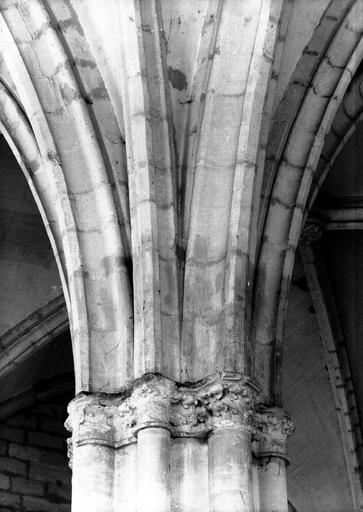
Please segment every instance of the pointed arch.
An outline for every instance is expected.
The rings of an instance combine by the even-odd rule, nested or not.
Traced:
[[[110,175],[108,164],[119,166],[125,162],[116,161],[106,147],[100,143],[96,109],[89,107],[101,89],[103,99],[107,100],[107,92],[99,75],[99,89],[94,88],[84,93],[84,81],[71,62],[67,50],[65,31],[69,38],[77,32],[77,43],[87,48],[87,43],[74,18],[74,13],[63,5],[62,24],[55,24],[51,14],[41,1],[3,2],[0,11],[1,51],[38,149],[37,159],[44,172],[43,199],[52,207],[54,221],[60,234],[58,242],[64,255],[69,295],[69,309],[76,373],[77,391],[118,391],[133,375],[132,293],[129,272],[129,250],[125,233],[129,229],[127,216],[122,214],[117,206],[114,191],[117,187]],[[123,141],[116,121],[108,135],[119,147]],[[127,194],[126,182],[118,184]],[[95,65],[91,62],[86,65],[93,69]]]
[[[324,147],[320,157],[319,163],[315,174],[313,180],[304,217],[305,220],[310,211],[322,185],[329,172],[332,168],[336,160],[349,140],[354,134],[357,128],[363,119],[363,69],[357,71],[344,97],[344,99],[338,110],[329,132],[326,137]]]
[[[254,301],[253,331],[255,375],[263,387],[264,397],[267,402],[280,402],[279,370],[287,294],[297,245],[302,225],[304,211],[311,184],[327,134],[347,88],[362,58],[363,44],[361,36],[363,29],[362,7],[360,2],[354,2],[335,32],[328,47],[315,72],[291,129],[280,159],[268,207],[261,239],[261,245],[256,273],[256,283]]]

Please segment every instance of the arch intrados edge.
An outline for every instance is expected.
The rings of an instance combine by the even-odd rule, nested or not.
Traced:
[[[317,69],[328,49],[334,35],[344,22],[347,13],[357,0],[352,0],[348,6],[344,6],[342,1],[331,0],[324,12],[319,23],[315,29],[309,42],[305,47],[292,75],[287,88],[272,118],[270,131],[266,145],[266,157],[265,168],[270,170],[265,175],[262,189],[261,206],[258,223],[258,231],[259,235],[263,232],[266,220],[269,202],[271,198],[273,186],[276,180],[277,171],[283,151],[293,127]],[[323,19],[327,23],[335,23],[324,40],[323,48],[320,48],[322,37],[320,33],[324,28],[322,24]],[[336,12],[337,6],[345,13],[340,20],[341,12]],[[285,127],[281,136],[280,134],[282,123]],[[308,68],[308,79],[302,79],[306,74]],[[279,133],[278,137],[274,137],[274,133]],[[259,241],[263,238],[259,236]]]
[[[360,54],[362,42],[355,45],[353,49],[348,63],[342,72],[332,100],[328,104],[321,117],[318,130],[315,129],[316,134],[308,152],[309,157],[307,165],[303,168],[312,170],[312,163],[311,158],[315,155],[317,161],[323,146],[324,137],[330,126],[334,118],[336,112],[343,99],[346,89],[351,81],[355,71],[359,64],[361,57],[357,58],[357,54]],[[291,222],[292,229],[289,230],[288,249],[284,258],[283,269],[281,273],[283,290],[280,289],[277,307],[277,322],[275,319],[275,351],[273,355],[275,362],[273,366],[275,369],[275,375],[274,380],[276,389],[280,388],[280,377],[276,377],[279,365],[275,361],[280,359],[279,355],[281,351],[281,340],[283,332],[287,291],[289,286],[289,275],[292,270],[291,255],[293,260],[298,239],[298,235],[295,246],[292,242],[291,236],[296,229],[296,205],[304,204],[300,191],[300,186],[307,180],[306,173],[303,175],[302,182],[297,183],[298,189],[295,193],[299,195],[294,207],[294,217]],[[286,148],[290,147],[299,147],[299,116],[297,115],[294,123],[290,131],[290,135],[285,144],[277,173],[281,173],[281,165],[284,161],[284,157],[286,153]],[[311,82],[312,83],[324,64],[324,59],[332,50],[337,43],[337,35],[343,25],[345,29],[357,3],[356,1],[345,18],[344,24],[340,24],[317,69]],[[261,245],[258,263],[256,267],[256,277],[258,277],[259,267],[259,263],[261,266],[261,255],[263,248],[267,222],[265,222],[265,231],[261,237]],[[300,109],[300,112],[304,109],[308,111],[309,107],[307,101],[310,99],[307,93]],[[275,201],[277,200],[272,191],[266,217],[266,221],[271,213],[271,197]],[[280,391],[277,397],[275,394],[275,400],[280,402]],[[311,120],[312,126],[314,125],[314,120]],[[319,137],[322,139],[318,145]]]
[[[3,82],[0,95],[8,101],[8,105],[13,111],[9,119],[5,116],[0,117],[0,127],[27,181],[43,220],[58,267],[67,307],[71,330],[79,334],[88,330],[87,322],[86,301],[80,299],[85,293],[81,275],[76,269],[81,268],[80,253],[70,199],[54,141],[37,96],[19,52],[2,16],[0,14],[0,50],[12,77],[16,77],[15,83],[22,86],[22,90],[17,92],[22,102],[21,107],[12,92],[7,90]],[[73,343],[74,366],[76,383],[76,388],[86,390],[89,385],[89,370],[83,340],[88,337],[82,334],[76,347]],[[54,207],[54,214],[62,240],[63,251],[67,262],[67,273],[72,277],[67,279],[59,257],[58,248],[46,214],[46,208],[41,196],[40,190],[46,194],[49,199],[48,203]],[[46,179],[45,186],[38,187],[29,171],[34,162],[33,157],[29,163],[24,157],[27,153],[29,140],[33,146],[34,154]],[[17,142],[11,134],[11,123],[19,124],[28,138],[21,137]],[[71,261],[75,271],[70,267]],[[11,62],[11,69],[7,65]]]

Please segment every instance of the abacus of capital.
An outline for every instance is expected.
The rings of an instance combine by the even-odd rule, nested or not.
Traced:
[[[109,512],[120,510],[127,512],[214,512],[287,511],[286,470],[286,441],[293,428],[288,416],[281,409],[263,407],[259,402],[259,386],[250,378],[240,374],[225,373],[211,376],[193,385],[181,385],[160,375],[148,375],[137,381],[122,393],[115,395],[81,393],[68,405],[69,417],[65,425],[72,435],[69,445],[70,463],[73,469],[73,510],[80,512]]]

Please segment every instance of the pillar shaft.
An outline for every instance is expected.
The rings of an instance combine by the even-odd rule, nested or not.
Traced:
[[[137,512],[170,512],[171,508],[171,503],[169,479],[170,453],[170,434],[169,430],[162,428],[151,428],[142,429],[138,434],[137,473]]]
[[[190,437],[174,439],[171,457],[171,480],[172,502],[172,511],[181,512],[204,512],[209,510],[208,462],[208,443],[203,439]]]
[[[260,512],[288,512],[287,488],[286,481],[286,461],[277,457],[272,457],[260,462],[258,466],[258,473],[260,493],[259,501],[260,505]]]
[[[132,468],[135,463],[132,452],[120,451],[124,442],[129,446],[130,441],[134,442],[132,430],[134,422],[134,416],[133,409],[129,401],[125,396],[111,395],[98,393],[90,395],[80,394],[68,406],[69,417],[66,422],[66,428],[72,432],[72,439],[69,445],[71,455],[72,479],[72,512],[114,512],[118,509],[116,499],[130,504],[129,510],[133,512],[132,503],[134,491],[132,483],[133,477]],[[126,478],[130,482],[126,497],[122,488]],[[126,477],[120,474],[120,465],[124,466],[123,471],[128,472]]]
[[[216,512],[248,512],[252,511],[253,502],[252,493],[251,444],[251,439],[250,432],[242,428],[232,428],[228,429],[218,430],[209,437],[209,465],[210,501],[211,511]]]
[[[288,504],[286,474],[286,466],[288,461],[286,453],[287,436],[293,432],[294,428],[290,419],[284,411],[278,408],[267,408],[260,406],[257,410],[254,419],[257,430],[256,438],[257,440],[257,450],[256,455],[258,463],[258,469],[257,473],[259,493],[259,512],[288,512]]]
[[[137,464],[137,446],[136,442],[133,442],[115,451],[115,467],[114,490],[114,501],[116,505],[116,510],[119,510],[123,512],[135,512],[136,508]]]
[[[72,512],[109,512],[113,510],[114,465],[114,450],[106,446],[89,444],[91,445],[78,446],[74,449],[73,458],[72,495]]]
[[[72,431],[73,467],[73,510],[79,512],[87,511],[96,512],[221,512],[253,512],[251,425],[254,405],[259,388],[246,376],[235,374],[218,374],[191,386],[184,386],[159,376],[150,376],[137,382],[123,395],[79,395],[69,405],[68,429]]]

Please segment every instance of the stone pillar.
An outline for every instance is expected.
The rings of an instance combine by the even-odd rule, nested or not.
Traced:
[[[68,409],[69,416],[66,422],[66,428],[72,432],[72,438],[69,444],[69,452],[72,456],[71,464],[73,473],[72,480],[72,512],[113,512],[113,501],[115,454],[115,417],[117,416],[120,400],[101,394],[94,394],[90,395],[80,394],[69,404]]]
[[[203,452],[195,443],[195,437],[206,439],[205,453],[208,461],[207,468],[203,470],[203,464],[193,470],[195,482],[190,483],[190,474],[181,474],[182,484],[177,487],[184,490],[186,481],[196,495],[197,482],[201,483],[198,499],[193,503],[198,503],[198,508],[188,509],[185,504],[189,502],[185,492],[178,497],[184,501],[180,508],[174,508],[186,512],[192,511],[235,512],[251,512],[253,508],[251,464],[251,421],[254,403],[259,391],[258,386],[246,376],[229,373],[225,373],[208,379],[198,386],[178,388],[178,393],[173,397],[172,420],[174,437],[194,438],[186,444],[189,450],[197,450],[198,455]],[[187,468],[192,465],[190,461],[180,456]],[[208,486],[204,484],[206,476],[208,480]]]
[[[73,433],[69,451],[73,453],[73,492],[72,511],[77,512],[183,512],[253,512],[251,425],[255,402],[259,389],[248,376],[226,373],[211,376],[196,384],[188,386],[182,385],[160,376],[148,376],[135,382],[128,391],[118,395],[80,394],[69,405],[69,417],[65,425]]]
[[[172,392],[175,386],[174,382],[160,377],[149,376],[133,385],[127,392],[117,395],[94,394],[77,396],[68,406],[69,417],[65,427],[72,432],[72,438],[69,444],[69,452],[72,456],[72,510],[76,512],[115,512],[121,509],[126,512],[170,512],[169,468],[170,464],[170,406]]]
[[[267,408],[260,405],[256,410],[254,421],[256,427],[255,436],[257,446],[255,455],[257,460],[257,465],[258,469],[257,473],[259,494],[258,498],[259,504],[259,512],[288,512],[288,503],[286,477],[286,466],[288,462],[286,451],[287,437],[293,432],[294,428],[290,419],[282,409],[276,408]]]
[[[249,379],[239,381],[231,381],[225,380],[210,389],[211,400],[210,407],[212,414],[211,421],[213,429],[208,441],[209,451],[209,485],[210,507],[213,512],[250,512],[253,508],[252,469],[251,464],[252,453],[251,446],[251,419],[253,412],[253,403],[258,391]]]
[[[172,381],[161,378],[154,378],[137,387],[132,398],[137,410],[137,425],[134,434],[137,438],[137,512],[170,512],[171,502],[169,476],[170,460],[170,431],[171,427],[169,422],[171,398],[175,385]]]

